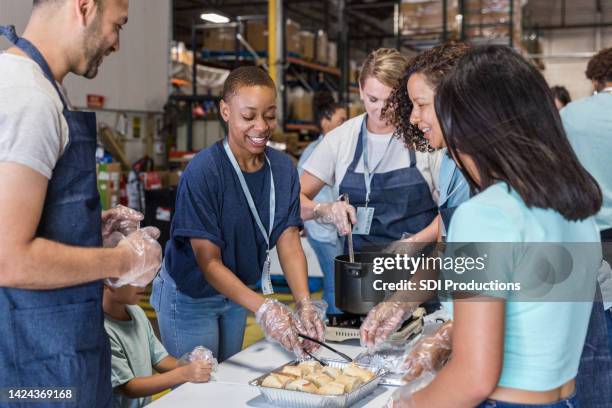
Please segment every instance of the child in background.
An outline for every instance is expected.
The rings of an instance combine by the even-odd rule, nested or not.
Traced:
[[[144,288],[127,285],[119,288],[104,287],[103,307],[105,314],[105,328],[110,338],[112,371],[111,378],[113,389],[113,407],[128,408],[142,407],[150,403],[152,395],[185,382],[209,382],[212,369],[212,361],[193,361],[184,365],[179,365],[179,360],[169,355],[154,333],[152,327],[143,310],[137,304],[144,293]],[[153,376],[153,369],[161,374]]]

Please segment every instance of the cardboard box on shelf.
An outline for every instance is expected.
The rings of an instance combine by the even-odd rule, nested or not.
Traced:
[[[400,4],[400,30],[403,35],[409,35],[435,33],[442,32],[444,20],[443,5],[443,0],[406,0]],[[447,3],[447,29],[449,33],[457,32],[459,28],[457,17],[458,15],[458,0],[449,0]]]
[[[315,58],[315,37],[313,33],[306,31],[299,31],[301,46],[301,51],[300,53],[303,59],[311,61]]]
[[[288,101],[290,108],[290,113],[289,117],[294,120],[302,122],[309,122],[313,121],[313,93],[309,92],[302,88],[297,87],[290,90],[288,94]]]
[[[222,51],[231,52],[235,51],[236,39],[235,35],[236,33],[236,29],[232,27],[219,27],[217,28],[207,29],[203,31],[204,37],[203,48],[212,51]]]
[[[507,38],[513,32],[515,42],[520,38],[521,16],[519,0],[467,0],[465,3],[466,13],[465,17],[466,21],[466,36],[469,38]],[[514,26],[513,30],[509,27],[510,19],[510,11],[511,1],[515,1],[514,8]]]
[[[245,29],[245,37],[247,41],[253,48],[257,52],[266,52],[268,49],[268,25],[266,21],[258,20],[250,20],[252,21],[247,21]],[[292,20],[288,19],[286,22],[285,33],[285,41],[288,52],[291,52],[299,55],[302,51],[301,47],[300,30],[300,25]]]
[[[318,30],[316,38],[316,61],[322,64],[328,64],[328,38],[327,33],[323,30]]]
[[[300,54],[301,50],[300,34],[299,33],[301,28],[299,24],[288,18],[286,22],[285,34],[285,38],[286,48],[288,53]]]
[[[357,62],[354,60],[350,60],[349,63],[349,70],[350,68],[349,77],[349,82],[352,83],[357,83],[359,79],[359,70]]]
[[[97,164],[96,168],[97,172],[97,185],[100,197],[101,206],[104,211],[119,204],[120,196],[121,164],[119,163],[109,163],[107,164]]]
[[[258,20],[251,20],[246,22],[245,35],[246,40],[253,48],[257,52],[266,52],[268,48],[268,25],[266,21]]]
[[[338,62],[337,59],[337,43],[335,42],[329,41],[328,44],[328,65],[332,67],[337,67]]]

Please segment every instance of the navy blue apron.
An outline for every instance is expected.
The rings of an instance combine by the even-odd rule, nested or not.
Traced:
[[[73,402],[46,404],[55,407],[111,407],[112,391],[110,379],[110,345],[103,325],[102,294],[103,290],[102,281],[56,290],[33,291],[0,287],[0,387],[71,388],[77,393]],[[30,42],[16,35],[14,27],[0,27],[0,35],[5,36],[39,65],[58,93],[64,105],[63,113],[69,128],[69,143],[55,166],[49,184],[36,236],[65,244],[82,247],[101,247],[101,209],[96,180],[95,152],[96,146],[96,119],[94,113],[70,111],[43,56]],[[31,405],[45,406],[45,402]]]
[[[415,234],[429,225],[437,215],[437,206],[432,197],[428,184],[416,166],[416,155],[413,149],[408,149],[411,166],[383,173],[374,173],[372,177],[370,197],[368,206],[374,208],[374,214],[369,235],[353,235],[353,243],[356,251],[361,251],[363,246],[371,245],[378,246],[401,239],[403,233]],[[366,186],[363,173],[357,173],[355,170],[363,154],[364,142],[364,131],[367,115],[364,118],[353,159],[339,187],[339,194],[348,193],[350,202],[355,208],[365,206],[366,200]]]

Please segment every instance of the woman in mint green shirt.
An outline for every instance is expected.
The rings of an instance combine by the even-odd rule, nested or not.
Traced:
[[[590,248],[599,248],[599,235],[593,216],[601,208],[602,197],[598,185],[578,161],[566,137],[548,85],[536,68],[508,47],[492,45],[472,48],[457,64],[455,70],[444,78],[438,87],[435,102],[436,112],[448,149],[477,195],[457,208],[448,235],[448,242],[495,242],[518,243],[531,250],[536,242],[571,243],[593,243]],[[390,405],[406,407],[545,407],[549,408],[576,407],[575,381],[592,305],[586,301],[577,302],[509,301],[482,293],[470,301],[453,300],[453,327],[449,346],[453,349],[450,359],[429,385],[416,392],[406,385],[395,393]],[[571,273],[580,272],[584,278],[578,281],[574,290],[584,294],[584,301],[595,291],[596,273],[601,261],[601,251],[594,250],[596,257],[572,252],[573,269]],[[512,278],[524,271],[516,267],[518,261],[513,257],[507,265],[507,274]]]

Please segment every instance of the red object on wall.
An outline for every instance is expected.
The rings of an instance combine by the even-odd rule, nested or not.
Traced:
[[[100,109],[104,108],[105,98],[104,96],[98,95],[88,94],[87,97],[87,107],[91,109]]]

